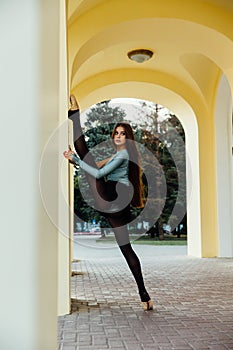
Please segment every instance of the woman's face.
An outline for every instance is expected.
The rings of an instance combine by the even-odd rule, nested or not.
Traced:
[[[114,142],[117,147],[117,149],[121,149],[125,148],[126,140],[126,136],[125,129],[123,127],[119,126],[115,129],[115,130],[113,138]]]

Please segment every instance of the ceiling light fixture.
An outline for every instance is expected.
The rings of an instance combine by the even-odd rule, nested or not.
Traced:
[[[138,63],[142,63],[150,59],[153,55],[153,51],[146,49],[138,49],[128,52],[127,54],[129,58],[130,59]]]

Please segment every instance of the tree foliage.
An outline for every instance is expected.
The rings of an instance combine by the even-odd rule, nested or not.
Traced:
[[[181,221],[186,228],[186,190],[185,149],[185,134],[182,126],[179,120],[175,115],[168,111],[165,118],[161,119],[161,113],[164,107],[155,104],[151,111],[146,117],[141,125],[141,140],[146,146],[153,153],[157,159],[159,164],[162,168],[166,181],[166,194],[165,203],[161,215],[154,223],[150,222],[150,231],[151,237],[157,236],[163,239],[164,237],[164,232],[163,228],[164,224],[170,224],[174,231]],[[149,221],[153,216],[153,211],[156,206],[161,205],[161,200],[164,200],[164,195],[161,190],[162,186],[161,177],[155,167],[156,187],[155,197],[151,200],[149,214]],[[144,101],[143,105],[147,104]]]

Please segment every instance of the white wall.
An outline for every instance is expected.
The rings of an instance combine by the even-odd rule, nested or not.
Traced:
[[[230,87],[225,76],[222,76],[218,89],[216,101],[215,119],[216,127],[216,141],[217,163],[217,178],[218,200],[218,228],[219,250],[219,257],[233,257],[233,208],[232,193],[233,195],[232,187],[233,183],[232,174],[232,99]]]
[[[25,350],[52,350],[57,348],[57,243],[58,239],[57,230],[50,220],[42,204],[39,185],[39,170],[41,153],[50,134],[58,124],[59,68],[59,1],[25,0],[20,1],[10,0],[4,0],[0,2],[1,63],[0,67],[1,125],[1,170],[0,174],[1,214],[0,274],[1,278],[0,307],[0,348],[10,350],[20,349]],[[51,162],[56,168],[58,163],[58,147],[50,151]],[[58,198],[54,198],[54,214],[58,214]],[[54,184],[58,187],[58,179],[54,178]]]
[[[73,221],[73,212],[71,212],[69,198],[70,196],[68,182],[69,184],[69,172],[67,171],[68,165],[66,161],[64,162],[63,152],[67,147],[69,143],[68,136],[67,104],[68,100],[67,91],[68,93],[67,52],[67,44],[66,1],[60,0],[60,23],[59,34],[60,38],[59,81],[59,131],[58,135],[59,139],[59,157],[63,160],[62,167],[63,171],[59,171],[58,178],[59,183],[58,187],[59,209],[58,227],[59,231],[58,240],[58,315],[66,314],[70,312],[70,303],[71,299],[70,290],[70,283],[72,251],[73,227],[71,220]]]

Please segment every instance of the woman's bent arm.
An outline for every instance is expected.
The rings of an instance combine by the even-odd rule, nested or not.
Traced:
[[[121,152],[117,153],[115,157],[104,166],[100,169],[97,169],[89,165],[83,161],[74,154],[71,154],[71,158],[73,162],[77,165],[78,165],[85,171],[92,176],[97,179],[99,179],[111,173],[112,172],[121,165],[124,160],[129,158],[128,157],[126,158],[126,154],[128,155],[127,151],[126,150],[124,154],[121,150]]]
[[[96,164],[98,168],[102,168],[108,161],[111,161],[109,160],[113,157],[108,157],[110,158],[107,158],[103,160],[96,162]]]

